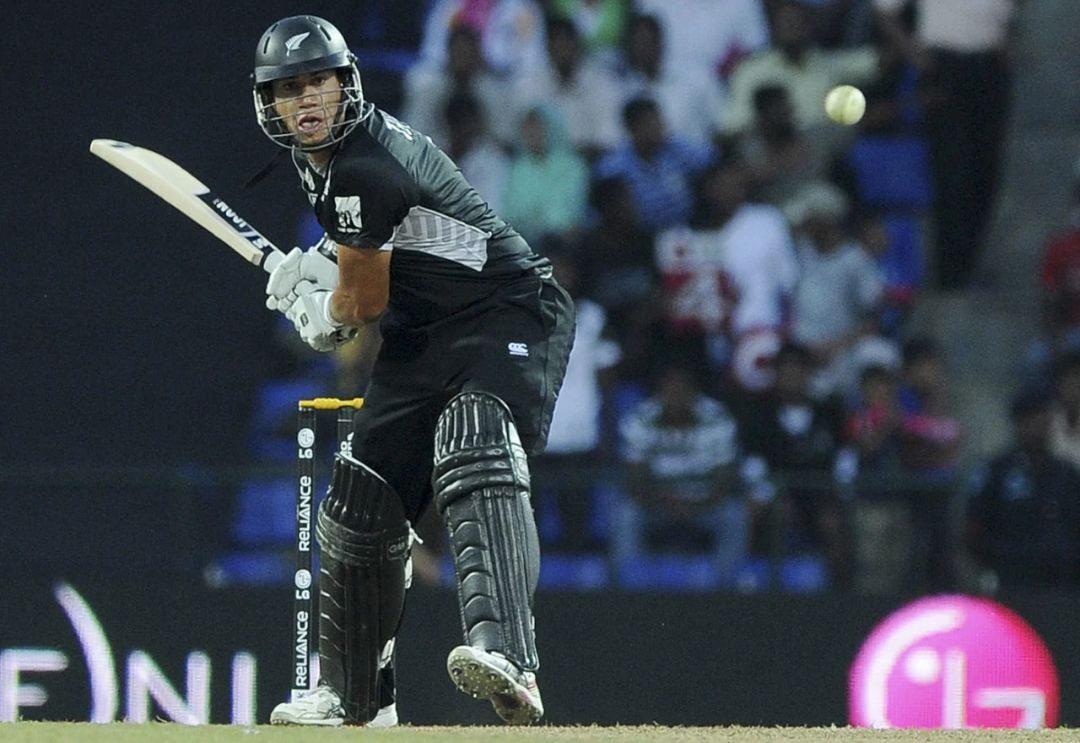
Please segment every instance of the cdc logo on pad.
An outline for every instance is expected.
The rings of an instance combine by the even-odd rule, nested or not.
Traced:
[[[1050,654],[1042,640],[1020,616],[993,601],[963,596],[939,596],[918,600],[893,613],[874,629],[859,651],[850,673],[849,706],[851,723],[856,726],[880,728],[1036,728],[1057,726],[1059,711],[1059,687],[1057,673]]]

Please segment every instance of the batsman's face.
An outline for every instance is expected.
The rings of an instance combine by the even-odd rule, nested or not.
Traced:
[[[302,146],[316,145],[330,137],[331,127],[336,120],[342,101],[342,92],[340,82],[335,70],[323,70],[274,81],[272,87],[275,109],[288,130]]]

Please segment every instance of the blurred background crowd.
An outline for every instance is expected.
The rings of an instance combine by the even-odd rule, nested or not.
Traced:
[[[1080,165],[1058,191],[1073,208],[1045,208],[1025,235],[1038,275],[1012,279],[1012,264],[991,260],[994,215],[1008,211],[1001,168],[1011,117],[1022,3],[1007,0],[429,0],[405,12],[389,1],[363,3],[351,26],[331,17],[355,45],[368,99],[427,135],[451,156],[483,197],[545,256],[578,303],[577,339],[545,453],[533,460],[534,503],[544,546],[543,585],[563,587],[882,592],[957,589],[991,593],[1014,586],[1080,587]],[[283,321],[271,372],[255,392],[249,424],[252,462],[287,467],[294,456],[295,400],[312,394],[352,397],[363,389],[367,361],[349,346],[333,356],[314,358]],[[294,484],[288,476],[250,479],[237,488],[232,526],[211,572],[216,581],[246,581],[287,574],[294,527]],[[843,127],[825,118],[824,94],[838,83],[860,86],[869,104],[858,126]],[[417,574],[433,584],[448,580],[439,523],[422,523]],[[1012,328],[1012,301],[1041,305],[1037,328]],[[297,225],[297,244],[312,245],[322,232],[309,216]]]

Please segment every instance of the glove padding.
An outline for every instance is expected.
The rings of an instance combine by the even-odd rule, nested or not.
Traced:
[[[318,250],[316,245],[305,251],[297,247],[288,253],[274,269],[270,275],[266,288],[267,298],[266,303],[267,309],[280,311],[287,314],[298,297],[319,290],[334,290],[339,284],[339,274],[337,264]]]
[[[297,296],[285,312],[286,317],[291,320],[303,340],[316,351],[325,352],[332,351],[356,336],[358,330],[346,326],[332,318],[329,310],[333,291],[328,289],[318,289]]]

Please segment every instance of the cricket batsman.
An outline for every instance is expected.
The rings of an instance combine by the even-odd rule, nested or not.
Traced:
[[[363,343],[376,322],[383,339],[354,428],[351,455],[336,454],[331,485],[318,511],[315,534],[321,550],[319,640],[321,683],[308,695],[273,709],[272,724],[388,726],[397,723],[392,647],[403,615],[412,524],[432,502],[448,528],[461,611],[464,643],[450,651],[446,664],[453,683],[467,695],[490,700],[499,716],[510,724],[532,724],[544,714],[535,674],[539,666],[531,607],[539,570],[539,548],[530,496],[528,455],[542,448],[573,340],[574,310],[571,299],[553,278],[551,266],[485,203],[450,159],[424,135],[365,100],[355,58],[339,30],[323,19],[307,15],[284,18],[270,26],[257,43],[253,79],[254,106],[259,126],[274,143],[289,149],[303,190],[328,237],[310,250],[294,249],[270,275],[267,306],[285,313],[310,347],[326,353],[347,342]]]

